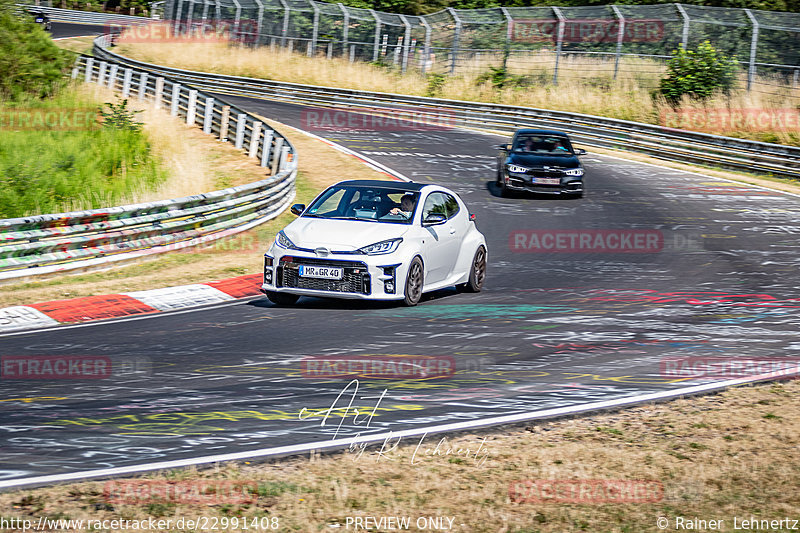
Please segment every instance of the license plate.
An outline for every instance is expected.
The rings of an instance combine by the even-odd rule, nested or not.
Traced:
[[[549,185],[559,185],[560,183],[560,179],[558,178],[532,178],[532,183],[538,184]]]
[[[300,265],[299,268],[299,276],[304,277],[325,279],[340,280],[343,276],[343,268],[324,267]]]

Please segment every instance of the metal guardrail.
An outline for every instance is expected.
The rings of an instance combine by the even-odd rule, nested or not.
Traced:
[[[800,180],[800,147],[724,137],[648,124],[574,113],[523,107],[324,87],[183,70],[136,61],[109,51],[103,38],[95,40],[94,55],[143,70],[172,78],[199,88],[217,93],[273,99],[308,105],[347,108],[371,113],[380,112],[390,113],[410,108],[434,120],[445,118],[451,124],[484,130],[511,132],[523,126],[563,130],[581,145],[623,150],[645,154],[659,159]]]
[[[151,18],[146,17],[116,14],[101,12],[81,11],[57,8],[40,5],[24,4],[16,4],[21,9],[40,11],[46,13],[52,22],[57,22],[76,23],[100,25],[110,24],[121,25],[131,25],[144,24],[152,22]]]
[[[123,96],[147,100],[211,134],[224,141],[229,140],[271,171],[270,177],[260,181],[226,189],[182,198],[94,210],[0,220],[0,280],[45,274],[106,264],[197,245],[247,230],[280,214],[294,199],[297,162],[296,151],[289,141],[255,117],[223,101],[164,77],[155,76],[148,72],[87,56],[79,56],[72,71],[72,78],[97,83],[122,92]]]

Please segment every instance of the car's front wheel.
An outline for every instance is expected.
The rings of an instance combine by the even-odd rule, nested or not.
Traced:
[[[467,282],[460,285],[457,288],[462,291],[467,292],[480,292],[485,279],[487,258],[485,248],[480,246],[475,255],[472,264],[469,277]]]
[[[424,271],[422,262],[419,257],[415,257],[412,261],[409,267],[405,285],[404,305],[409,306],[416,306],[419,302],[422,296],[424,279]]]
[[[299,296],[293,294],[283,293],[271,291],[267,291],[266,294],[267,298],[273,303],[280,306],[290,306],[295,304],[299,298]]]

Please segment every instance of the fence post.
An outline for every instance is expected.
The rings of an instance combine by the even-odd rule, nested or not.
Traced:
[[[399,15],[399,16],[405,27],[403,42],[401,70],[402,73],[405,73],[407,69],[409,55],[409,51],[411,38],[411,26],[407,19],[404,15]]]
[[[155,108],[158,109],[161,107],[161,102],[163,97],[164,79],[163,77],[157,77],[155,87]]]
[[[327,55],[326,53],[327,59],[332,59],[333,55],[333,41],[329,41],[328,43],[327,50]]]
[[[452,48],[452,60],[450,69],[450,73],[454,75],[458,59],[461,29],[462,29],[462,23],[455,10],[455,9],[448,7],[447,9],[451,16],[453,17],[455,24],[454,34]]]
[[[235,142],[234,146],[238,149],[242,149],[244,140],[244,136],[246,121],[246,114],[237,114],[237,122]]]
[[[227,138],[230,120],[230,105],[223,105],[221,115],[221,119],[219,139],[222,142],[227,142]]]
[[[618,31],[614,71],[614,79],[617,79],[620,60],[625,27],[625,19],[619,8],[615,5],[610,5],[618,21]]]
[[[178,0],[176,8],[175,13],[173,28],[173,35],[179,34],[179,28],[180,21],[182,17],[182,10],[183,0]]]
[[[265,134],[262,146],[262,154],[260,164],[261,167],[266,167],[269,165],[269,161],[272,147],[272,140],[275,133],[271,130],[265,132]]]
[[[105,75],[106,71],[108,65],[106,61],[101,61],[99,67],[98,75],[97,84],[103,86],[104,84]]]
[[[752,33],[747,83],[747,91],[750,91],[753,83],[756,72],[756,67],[755,63],[759,31],[759,23],[752,13],[750,9],[744,9],[744,11],[750,20],[752,27]]]
[[[279,0],[284,9],[284,13],[282,29],[281,46],[285,48],[288,34],[288,30],[289,22],[290,12],[288,4],[286,0]]]
[[[204,0],[203,5],[203,9],[201,17],[201,22],[203,26],[203,30],[205,33],[205,26],[207,21],[208,15],[209,0]]]
[[[263,2],[260,0],[254,0],[258,5],[258,15],[256,31],[256,36],[251,44],[258,45],[261,41],[261,33],[263,20],[264,8]]]
[[[507,67],[507,61],[510,54],[511,42],[513,35],[513,29],[514,23],[513,18],[505,7],[500,8],[506,19],[507,27],[503,60],[503,70],[505,71]]]
[[[349,62],[352,63],[355,61],[355,45],[351,45],[350,48]]]
[[[197,90],[190,90],[189,93],[186,120],[186,124],[191,126],[195,125],[196,112],[197,100]]]
[[[213,117],[214,105],[215,99],[211,97],[207,97],[205,101],[204,109],[204,113],[203,128],[204,133],[210,134],[212,129],[213,121]]]
[[[423,48],[421,70],[424,75],[427,69],[427,65],[431,51],[431,43],[432,29],[430,25],[424,16],[420,16],[420,20],[423,25],[425,29],[425,39]]]
[[[275,145],[273,151],[273,158],[271,168],[271,174],[274,175],[278,173],[281,167],[279,167],[284,140],[282,137],[278,137],[275,141]]]
[[[688,46],[688,42],[690,27],[690,18],[686,12],[684,8],[680,3],[676,3],[675,5],[677,9],[683,20],[682,39],[681,43],[681,47],[686,50]]]
[[[114,90],[116,87],[116,82],[118,73],[119,65],[114,63],[111,67],[109,77],[108,84],[108,88]]]
[[[178,116],[180,94],[181,90],[181,84],[174,83],[172,87],[171,96],[171,101],[170,112],[172,116]]]
[[[255,121],[252,126],[252,133],[249,146],[248,157],[255,158],[257,155],[261,133],[261,129],[262,123],[259,121]]]
[[[343,13],[343,35],[342,54],[346,54],[348,49],[349,27],[349,12],[345,6],[341,3],[337,3]]]
[[[314,12],[313,19],[312,38],[310,47],[309,51],[309,55],[314,56],[316,53],[318,36],[319,34],[319,18],[320,10],[316,3],[317,2],[310,2]]]
[[[556,48],[556,53],[553,80],[553,85],[558,85],[558,72],[561,53],[565,29],[565,18],[559,8],[554,6],[552,8],[558,19],[557,39]]]
[[[379,57],[380,36],[381,28],[381,21],[375,10],[369,8],[369,11],[372,15],[375,21],[376,26],[375,31],[374,40],[373,61],[377,61]]]
[[[241,9],[242,11],[241,4],[236,0],[232,0],[236,7],[234,23],[233,33],[238,39],[241,16]]]
[[[193,13],[195,2],[194,0],[187,0],[189,1],[189,5],[186,17],[186,29],[188,34],[191,30],[191,26],[193,18]]]
[[[146,94],[146,90],[148,78],[148,73],[143,71],[140,75],[139,87],[138,92],[138,100],[144,100]]]
[[[90,57],[86,59],[86,62],[85,79],[83,80],[87,83],[91,82],[92,78],[94,61],[94,58]]]
[[[133,72],[131,68],[126,68],[124,73],[123,82],[122,94],[123,98],[128,98],[130,94],[132,75]]]
[[[793,78],[792,87],[796,89],[798,85],[798,81],[800,77],[800,71],[799,69],[795,69],[793,74]]]

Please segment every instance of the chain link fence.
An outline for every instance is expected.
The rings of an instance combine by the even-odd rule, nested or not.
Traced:
[[[557,84],[568,73],[570,82],[583,79],[586,83],[603,84],[623,76],[635,80],[638,86],[656,88],[670,56],[678,47],[692,47],[707,40],[724,53],[737,56],[748,91],[794,96],[800,80],[800,13],[776,12],[679,4],[566,7],[518,7],[463,10],[449,8],[426,16],[401,15],[311,0],[166,0],[164,18],[174,21],[177,31],[192,31],[227,23],[239,39],[252,44],[287,48],[304,53],[394,65],[403,71],[414,69],[422,73],[456,74],[471,71],[489,72],[489,67],[505,67],[508,73],[529,76],[536,82]]]

